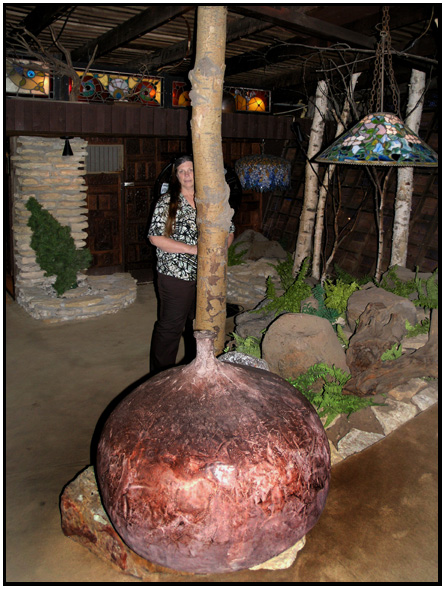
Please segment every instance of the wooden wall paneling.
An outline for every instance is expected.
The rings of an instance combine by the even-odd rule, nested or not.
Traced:
[[[83,120],[83,113],[85,109],[85,106],[91,106],[80,103],[64,103],[66,108],[65,123],[65,133],[68,135],[78,136],[90,133],[90,127],[87,123],[84,129]],[[69,104],[70,108],[68,108],[68,104]]]
[[[49,124],[49,120],[46,119],[47,115],[46,103],[39,101],[35,101],[29,100],[29,107],[32,111],[32,129],[35,134],[45,133],[48,128]]]
[[[64,128],[65,124],[66,116],[66,111],[65,104],[60,102],[55,101],[53,107],[49,121],[49,127],[51,131],[58,133],[60,129]]]

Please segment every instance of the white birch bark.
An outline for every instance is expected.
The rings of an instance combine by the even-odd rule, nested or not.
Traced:
[[[311,159],[321,150],[325,123],[324,118],[328,108],[327,85],[326,81],[319,81],[317,88],[315,100],[315,111],[310,136],[308,150],[307,154],[308,158],[305,171],[305,186],[303,207],[301,213],[293,267],[293,273],[298,272],[303,261],[307,257],[311,254],[311,249],[319,191],[318,182],[318,174],[319,164],[312,162],[310,164]]]
[[[194,69],[189,72],[192,88],[190,95],[192,107],[192,119],[191,124],[194,160],[195,200],[197,209],[198,247],[196,329],[214,331],[216,335],[214,346],[216,355],[223,351],[225,336],[226,306],[227,256],[229,230],[233,212],[229,205],[229,188],[225,181],[221,134],[223,84],[225,64],[226,30],[227,10],[225,6],[199,6],[197,14],[197,30],[196,59]]]
[[[321,274],[320,268],[321,266],[321,259],[323,228],[325,212],[325,205],[327,197],[328,189],[329,184],[335,168],[335,164],[330,164],[326,170],[322,184],[320,188],[317,208],[315,229],[314,234],[314,248],[312,264],[312,276],[319,281]],[[354,88],[361,73],[354,73],[351,78],[347,96],[345,100],[342,113],[337,125],[335,137],[337,137],[345,131],[348,118],[350,111],[351,101],[353,100]]]
[[[391,255],[390,267],[397,265],[405,267],[407,260],[407,252],[409,233],[409,226],[412,202],[413,186],[413,167],[403,167],[398,169],[397,188],[396,194]],[[408,127],[417,134],[419,129],[423,106],[423,96],[425,85],[425,73],[417,70],[412,70],[411,78],[409,88],[409,93],[407,109],[408,114],[405,122]]]

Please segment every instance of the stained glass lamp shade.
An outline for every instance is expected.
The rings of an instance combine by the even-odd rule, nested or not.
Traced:
[[[391,113],[372,113],[363,118],[352,128],[341,136],[328,148],[315,158],[316,162],[334,164],[371,165],[386,166],[418,166],[431,167],[438,166],[438,155],[395,115]]]
[[[276,156],[262,154],[247,156],[240,159],[235,163],[235,170],[238,176],[243,189],[265,192],[276,190],[284,190],[288,188],[290,184],[291,163],[287,160]]]

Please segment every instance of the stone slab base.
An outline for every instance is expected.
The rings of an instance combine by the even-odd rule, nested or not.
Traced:
[[[57,297],[56,293],[50,284],[42,284],[31,286],[17,285],[17,302],[35,319],[42,320],[47,323],[65,322],[71,320],[87,319],[105,314],[114,313],[130,305],[136,300],[137,290],[137,281],[128,273],[116,273],[112,275],[94,276],[78,275],[78,288],[66,291],[61,297]]]
[[[102,505],[98,489],[93,466],[89,466],[64,488],[60,504],[62,528],[65,535],[84,546],[101,559],[109,563],[120,572],[131,575],[140,579],[149,581],[152,574],[157,573],[172,573],[190,575],[190,573],[174,571],[168,568],[154,564],[139,556],[124,543],[113,527]],[[305,536],[297,544],[286,551],[262,564],[249,568],[254,570],[263,569],[285,569],[290,567],[293,563],[299,550],[305,545]]]

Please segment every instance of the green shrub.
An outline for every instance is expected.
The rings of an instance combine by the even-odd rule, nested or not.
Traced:
[[[56,275],[56,280],[53,286],[58,296],[62,295],[65,291],[77,287],[77,271],[88,268],[91,263],[92,257],[88,249],[76,249],[74,240],[71,235],[69,226],[63,226],[46,210],[40,204],[35,198],[31,197],[26,203],[26,207],[31,213],[28,225],[32,230],[31,246],[36,253],[36,261],[45,272],[45,276],[51,276]]]
[[[331,367],[323,363],[317,363],[311,367],[302,375],[295,379],[287,379],[295,387],[310,401],[317,411],[320,418],[326,417],[325,429],[333,421],[336,416],[343,413],[349,416],[353,413],[365,407],[376,405],[384,405],[373,402],[373,400],[353,395],[342,394],[343,388],[351,377],[351,375],[334,366]],[[318,379],[322,379],[323,385],[320,390],[315,391],[311,388]]]

